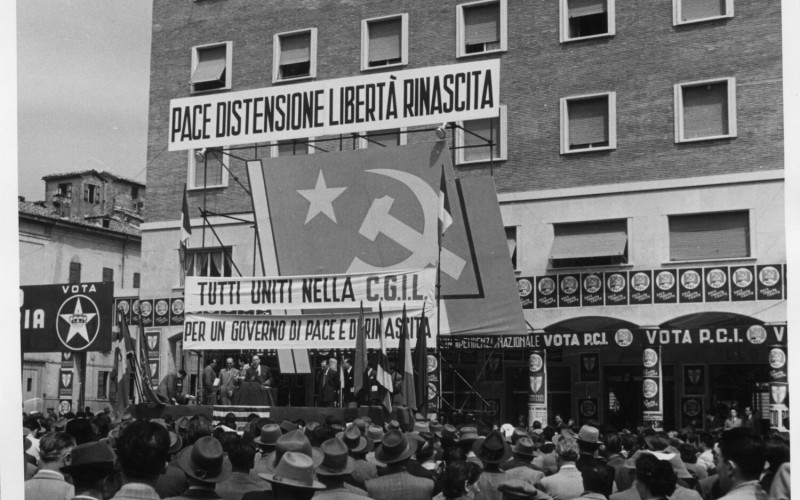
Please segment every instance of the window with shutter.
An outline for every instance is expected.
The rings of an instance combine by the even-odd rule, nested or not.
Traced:
[[[501,104],[498,117],[465,121],[459,124],[463,130],[459,130],[456,135],[457,158],[459,163],[494,161],[507,159],[507,107]]]
[[[750,256],[750,240],[749,211],[738,211],[680,215],[669,216],[670,261],[703,260],[709,260],[733,258],[742,258]]]
[[[288,140],[289,141],[279,141],[277,145],[276,152],[276,156],[286,156],[303,155],[308,154],[309,150],[307,142],[300,142]]]
[[[616,130],[615,93],[586,96],[579,96],[562,99],[562,153],[595,150],[612,149],[616,147]]]
[[[457,27],[458,37],[457,56],[461,57],[476,54],[507,50],[507,0],[487,0],[458,5],[457,10],[458,20]]]
[[[593,37],[614,35],[615,31],[615,0],[561,0],[561,41],[563,42]]]
[[[104,267],[103,269],[102,267],[102,281],[106,282],[113,282],[114,280],[114,274],[113,269]]]
[[[68,283],[73,284],[80,283],[81,279],[81,263],[73,259],[69,266],[69,272]]]
[[[371,131],[366,134],[366,147],[377,147],[396,146],[401,144],[401,134],[399,129],[395,129],[391,130],[383,130]]]
[[[720,80],[686,83],[677,85],[675,90],[676,110],[676,142],[736,137],[735,79],[729,78]]]
[[[227,186],[228,178],[228,172],[226,168],[228,164],[228,155],[224,154],[223,148],[208,148],[206,151],[205,159],[199,159],[194,155],[195,150],[189,151],[189,189],[219,188]]]
[[[231,45],[229,41],[225,43],[196,47],[192,51],[192,72],[190,80],[191,88],[193,92],[230,88],[229,76],[230,72],[230,51]]]
[[[278,37],[280,48],[278,80],[297,78],[311,76],[311,31],[306,32],[290,35],[282,35]]]
[[[550,254],[550,259],[553,267],[570,267],[616,265],[627,263],[628,259],[628,240],[627,227],[628,223],[626,219],[568,223],[553,224],[554,236],[553,244]]]
[[[674,0],[674,24],[676,25],[716,19],[733,17],[733,0]]]
[[[136,272],[138,273],[133,273],[133,288],[140,288],[140,273]]]
[[[365,70],[395,65],[403,65],[408,64],[408,14],[404,13],[398,15],[362,20],[362,46],[361,69]]]

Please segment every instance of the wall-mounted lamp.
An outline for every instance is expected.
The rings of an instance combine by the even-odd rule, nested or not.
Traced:
[[[195,150],[195,159],[198,161],[203,161],[205,160],[206,152],[207,152],[206,148],[200,148],[202,149]]]
[[[445,122],[436,128],[435,133],[438,139],[442,140],[446,139],[447,135],[446,128],[448,124]]]

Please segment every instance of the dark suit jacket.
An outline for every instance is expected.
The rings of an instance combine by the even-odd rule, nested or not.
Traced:
[[[321,403],[328,403],[337,401],[337,391],[340,385],[339,378],[339,371],[331,369],[326,369],[320,376],[319,395]]]
[[[179,381],[177,373],[169,373],[160,381],[157,391],[159,395],[164,397],[170,402],[174,397],[180,405],[185,397],[185,392],[182,387],[179,387]]]
[[[602,465],[606,469],[607,477],[605,484],[605,489],[601,492],[607,497],[611,496],[612,492],[616,470],[611,466],[607,465],[604,461],[599,460],[588,454],[581,454],[576,462],[576,466],[579,471],[583,471],[583,469],[596,464]]]
[[[263,385],[267,382],[272,380],[271,370],[266,365],[260,364],[257,370],[252,367],[248,368],[245,373],[245,381],[250,381],[257,382],[262,385]]]
[[[343,402],[348,403],[355,400],[355,395],[353,391],[354,383],[354,370],[352,366],[349,370],[344,370],[344,375]]]

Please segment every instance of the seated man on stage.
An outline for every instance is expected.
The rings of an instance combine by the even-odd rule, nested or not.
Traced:
[[[258,382],[263,387],[271,387],[273,379],[272,378],[271,372],[268,366],[260,364],[260,359],[258,355],[254,355],[249,366],[245,372],[245,382]]]

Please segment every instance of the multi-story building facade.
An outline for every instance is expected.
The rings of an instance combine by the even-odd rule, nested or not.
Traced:
[[[136,189],[138,201],[144,201],[144,184],[95,171],[46,176],[46,201],[32,202],[19,199],[20,285],[54,285],[99,282],[112,282],[115,297],[137,296],[141,280],[140,265],[141,236],[139,226],[141,211],[131,209],[131,191]],[[77,369],[72,361],[56,353],[23,353],[22,394],[26,409],[43,411],[47,408],[58,410],[60,400],[68,399],[77,404],[79,391],[83,391],[86,406],[98,411],[108,405],[110,374],[113,367],[112,353],[92,352],[87,354],[85,385],[82,389],[76,377],[71,397],[59,397],[60,375],[63,366],[69,366],[69,371],[77,373]],[[89,193],[88,185],[100,186],[98,204],[104,206],[103,211],[96,208],[93,196],[91,203],[78,193]]]
[[[455,408],[485,410],[483,399],[507,422],[527,411],[528,357],[534,347],[547,350],[549,410],[578,419],[593,418],[629,427],[642,420],[642,349],[627,349],[613,339],[620,330],[632,331],[635,346],[661,347],[665,424],[675,428],[706,411],[721,412],[733,405],[750,405],[766,414],[769,342],[786,342],[782,87],[780,4],[745,0],[661,0],[626,6],[613,0],[565,0],[535,4],[511,0],[334,2],[165,2],[154,2],[148,152],[149,206],[143,230],[143,298],[182,296],[178,251],[181,192],[186,184],[192,218],[202,209],[214,231],[202,229],[204,220],[194,217],[187,275],[261,274],[245,165],[247,159],[429,141],[431,133],[366,126],[359,136],[319,137],[255,144],[220,152],[212,149],[199,161],[193,151],[167,152],[170,99],[275,87],[289,89],[301,83],[420,68],[436,76],[438,66],[485,60],[500,60],[500,107],[496,118],[461,121],[447,133],[458,176],[493,175],[528,322],[531,341],[524,348],[444,350],[443,354],[483,396],[478,399],[461,378],[443,372],[442,393]],[[163,328],[161,363],[165,370],[183,366],[180,325]],[[758,332],[744,336],[753,324],[770,331],[765,342]],[[464,129],[490,139],[492,146]],[[715,344],[706,332],[720,335]],[[554,340],[556,334],[578,335]]]

